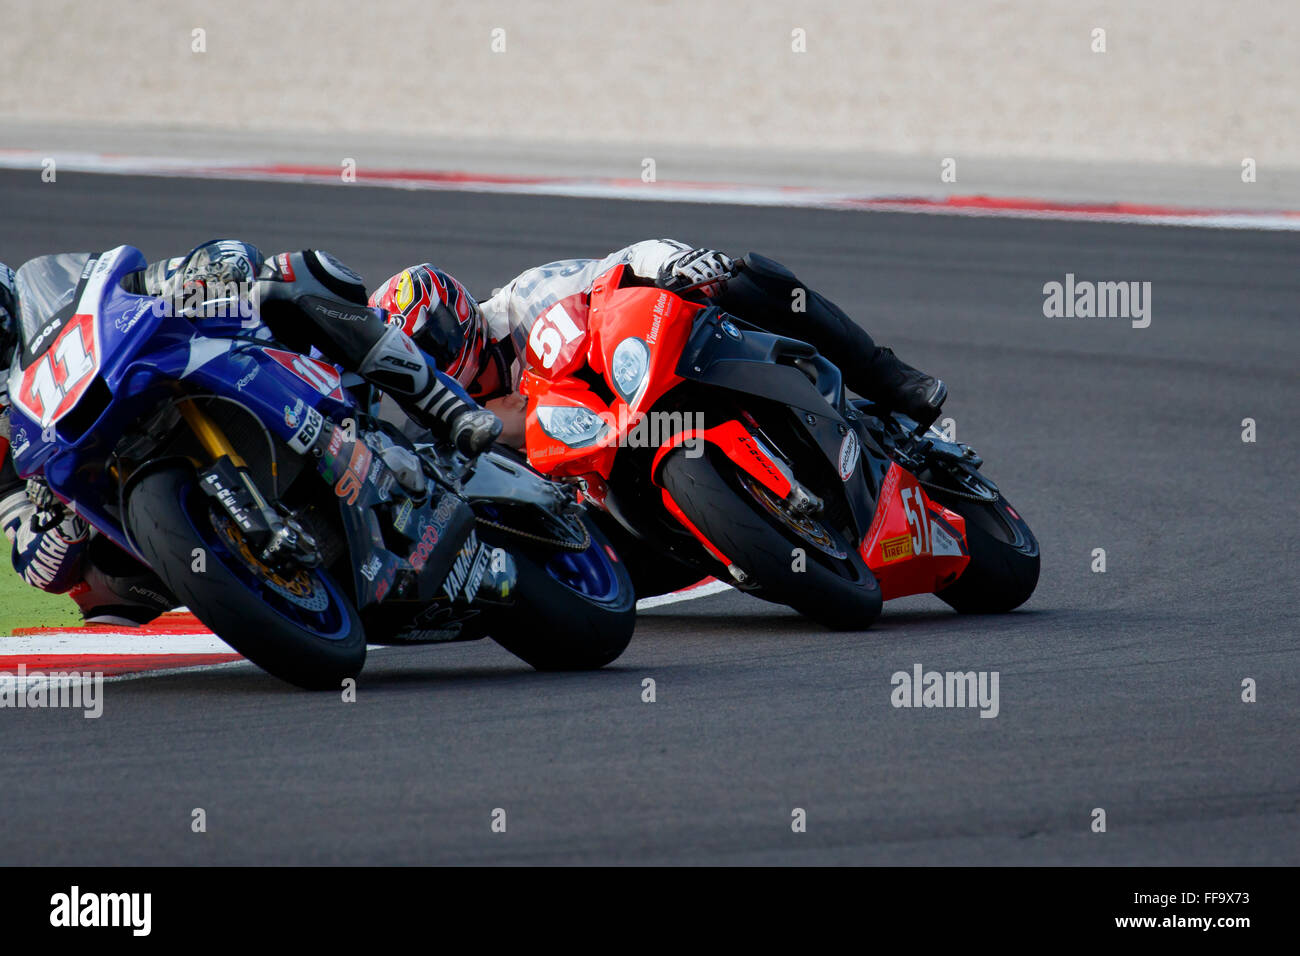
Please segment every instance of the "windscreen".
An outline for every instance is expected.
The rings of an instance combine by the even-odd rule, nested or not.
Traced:
[[[32,259],[21,266],[16,275],[16,289],[20,304],[20,319],[24,343],[31,342],[52,317],[72,302],[84,268],[91,255],[90,253],[60,253]]]

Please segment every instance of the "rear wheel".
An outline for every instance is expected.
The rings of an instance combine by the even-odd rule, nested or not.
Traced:
[[[665,551],[635,537],[612,517],[601,512],[593,512],[594,520],[626,565],[638,599],[656,596],[677,591],[700,582],[707,575],[699,569],[687,566]]]
[[[177,466],[158,469],[140,480],[131,490],[126,510],[131,535],[147,562],[178,598],[221,639],[263,669],[288,682],[307,689],[337,689],[343,680],[359,673],[367,656],[364,627],[351,601],[326,571],[318,568],[279,574],[260,564],[232,521],[212,507],[211,499],[198,488],[192,470]]]
[[[853,546],[843,541],[838,532],[819,523],[816,519],[795,517],[767,490],[725,459],[715,463],[713,451],[692,458],[682,448],[668,454],[660,471],[660,481],[681,510],[700,532],[755,584],[754,595],[786,605],[833,629],[864,630],[880,615],[882,600],[878,583]]]
[[[587,514],[580,517],[590,537],[587,548],[580,552],[560,550],[542,545],[530,545],[516,535],[481,524],[477,533],[482,541],[505,549],[514,559],[518,574],[512,605],[487,607],[476,621],[473,630],[482,632],[538,670],[583,670],[601,668],[619,657],[630,643],[635,624],[635,593],[626,568]]]
[[[960,613],[1003,613],[1013,610],[1029,599],[1036,587],[1040,569],[1039,546],[1031,530],[1015,509],[999,495],[993,502],[977,501],[952,493],[926,488],[929,496],[966,519],[967,539],[971,560],[957,581],[936,595]]]

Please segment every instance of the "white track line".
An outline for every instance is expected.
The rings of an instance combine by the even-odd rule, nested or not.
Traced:
[[[725,592],[731,590],[731,586],[721,581],[713,581],[685,590],[638,600],[635,607],[640,611],[697,599]]]
[[[213,635],[193,634],[162,635],[158,634],[143,635],[126,632],[100,632],[89,636],[72,631],[25,636],[0,638],[0,657],[65,655],[81,657],[95,656],[182,655],[221,653],[235,653],[229,646]],[[730,586],[720,581],[712,581],[682,591],[638,600],[636,606],[639,611],[691,601],[731,590]],[[248,665],[250,661],[240,661],[162,668],[101,677],[106,682],[117,682],[152,677],[204,672]],[[25,688],[33,682],[41,683],[49,678],[25,678],[16,682]],[[67,670],[61,667],[45,667],[44,672]],[[383,649],[389,646],[369,645],[369,651]]]
[[[272,166],[238,161],[55,152],[47,155],[33,150],[0,149],[0,168],[39,171],[50,158],[63,170],[90,173],[358,186],[402,189],[736,205],[1024,219],[1038,219],[1228,229],[1300,231],[1300,215],[1294,212],[1175,208],[1156,206],[1147,211],[1107,210],[1105,204],[1085,203],[1074,209],[1068,204],[1044,202],[1039,207],[946,205],[941,195],[909,197],[892,194],[868,194],[810,188],[717,183],[649,184],[616,179],[548,177],[544,178],[472,177],[430,178],[438,174],[404,176],[401,172],[362,176],[346,185],[337,171],[325,172],[323,167]]]
[[[127,631],[107,633],[81,634],[71,629],[67,631],[0,638],[0,657],[20,655],[132,656],[141,655],[184,655],[226,653],[235,653],[227,644],[211,634],[140,634]]]

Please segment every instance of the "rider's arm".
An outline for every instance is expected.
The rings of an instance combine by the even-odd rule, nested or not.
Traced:
[[[641,241],[615,251],[601,259],[580,259],[562,260],[527,269],[480,303],[488,324],[488,334],[493,341],[514,340],[515,355],[520,355],[532,325],[546,309],[569,296],[586,294],[599,276],[618,265],[625,264],[640,278],[655,282],[666,263],[691,251],[690,245],[668,239],[654,239]]]
[[[498,441],[515,448],[523,448],[525,444],[526,408],[526,401],[520,394],[515,393],[485,402],[484,406],[494,413],[503,422],[503,429]]]
[[[642,240],[612,254],[604,261],[626,262],[634,273],[641,278],[657,280],[665,265],[691,251],[692,247],[685,243],[669,239]]]

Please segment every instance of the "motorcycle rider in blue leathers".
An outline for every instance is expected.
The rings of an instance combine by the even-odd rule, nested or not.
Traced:
[[[281,344],[305,353],[315,349],[329,361],[357,374],[392,397],[408,417],[440,438],[450,440],[467,457],[487,449],[501,432],[501,421],[471,400],[456,381],[438,370],[434,362],[383,311],[369,307],[362,279],[328,253],[306,250],[265,259],[255,246],[235,240],[212,240],[177,258],[156,262],[127,280],[132,292],[163,298],[191,309],[234,294],[250,298],[261,321]],[[40,478],[19,479],[9,453],[8,370],[18,351],[20,304],[13,271],[0,263],[0,523],[11,545],[13,566],[28,584],[51,593],[68,593],[77,604],[88,624],[143,625],[177,604],[154,572],[89,528]]]

